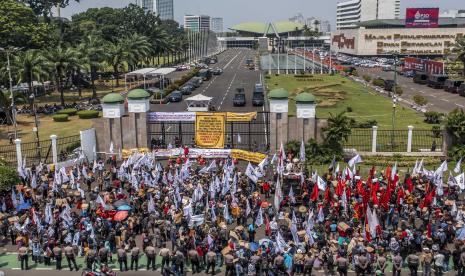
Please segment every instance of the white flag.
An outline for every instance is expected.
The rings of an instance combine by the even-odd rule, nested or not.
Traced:
[[[459,174],[461,170],[461,166],[462,158],[460,158],[460,159],[457,163],[454,169],[454,172],[458,174],[458,172]]]
[[[465,190],[465,173],[461,173],[461,174],[456,176],[455,179],[457,183],[457,184],[460,188],[461,190]]]
[[[229,209],[227,202],[225,202],[223,213],[223,216],[228,223],[230,219],[229,212],[228,207]]]
[[[325,181],[319,176],[317,176],[317,184],[319,189],[323,191],[325,191],[327,187],[327,185],[326,181]]]
[[[296,203],[296,201],[292,186],[292,184],[289,191],[289,196],[288,194],[291,203],[294,204]]]
[[[212,205],[211,212],[211,221],[214,222],[215,222],[217,218],[216,219],[216,215],[214,205]]]
[[[249,201],[250,200],[246,199],[246,209],[245,214],[246,212],[246,217],[248,217],[251,212],[250,203],[249,205]]]
[[[351,160],[349,160],[348,164],[350,167],[354,167],[357,164],[363,162],[360,156],[361,155],[356,154],[358,155],[354,156]]]
[[[112,153],[114,152],[114,146],[112,141],[111,140],[109,148],[109,152]]]
[[[396,161],[393,167],[391,174],[391,180],[394,180],[396,175],[397,175],[397,161]]]
[[[262,208],[260,208],[256,219],[255,221],[255,225],[258,227],[261,227],[259,226],[263,225],[263,219]]]
[[[281,187],[279,180],[279,178],[278,177],[275,189],[274,203],[276,211],[279,211],[280,207],[280,204],[283,198],[282,194]]]
[[[106,205],[104,201],[100,195],[98,195],[96,201],[96,203],[100,204],[104,210],[106,207]]]
[[[148,212],[150,213],[154,213],[155,211],[155,206],[154,201],[151,195],[149,195],[149,201],[147,207],[148,205]]]
[[[323,222],[325,218],[324,216],[323,207],[320,207],[318,214],[318,220],[319,222]]]
[[[257,183],[258,179],[257,174],[256,176],[255,171],[253,167],[250,162],[249,162],[247,167],[245,173],[249,178],[251,180],[255,183]]]
[[[237,143],[241,143],[242,142],[240,134],[238,134],[237,137]]]
[[[303,140],[301,141],[300,152],[300,160],[301,162],[305,162],[306,160],[305,145]]]
[[[266,173],[266,166],[268,166],[268,157],[265,157],[258,165],[258,166],[260,169],[263,175],[267,174]]]

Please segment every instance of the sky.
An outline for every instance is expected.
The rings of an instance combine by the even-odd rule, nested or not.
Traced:
[[[334,27],[336,19],[336,5],[340,0],[174,0],[175,16],[175,20],[182,24],[184,14],[204,14],[214,17],[223,17],[225,29],[239,23],[246,22],[274,22],[288,19],[297,13],[302,13],[305,18],[314,16],[323,20],[329,20]],[[73,14],[81,12],[92,7],[106,7],[104,6],[119,8],[135,2],[135,0],[80,0],[80,3],[73,2],[66,8],[62,12],[62,16],[69,17]],[[465,4],[463,0],[401,0],[401,12],[405,15],[405,7],[438,7],[442,10],[453,9],[465,9]]]

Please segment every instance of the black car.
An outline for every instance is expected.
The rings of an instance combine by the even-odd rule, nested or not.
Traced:
[[[423,85],[427,84],[428,80],[428,75],[425,73],[416,73],[414,77],[413,78],[413,82],[419,84]]]
[[[180,91],[176,90],[172,92],[171,93],[168,97],[169,101],[172,102],[178,102],[182,101],[182,93]]]
[[[459,87],[465,82],[462,80],[455,80],[449,79],[445,81],[444,86],[444,90],[448,92],[454,93],[458,93],[458,91]]]
[[[213,75],[221,75],[223,72],[224,71],[220,68],[216,68],[212,70]]]
[[[179,89],[182,94],[185,95],[190,95],[195,88],[191,85],[189,84],[187,84],[183,86]]]
[[[233,104],[235,106],[245,106],[246,104],[246,99],[245,94],[241,93],[237,93],[234,95]]]
[[[252,105],[255,106],[263,106],[264,104],[264,94],[260,92],[254,92],[252,98]]]
[[[465,97],[465,83],[463,83],[463,85],[462,83],[458,89],[458,94],[461,96]]]
[[[444,86],[445,82],[448,78],[448,76],[444,75],[432,75],[428,78],[427,85],[427,86],[436,89],[442,89]]]
[[[390,92],[394,91],[394,88],[395,84],[394,80],[385,80],[384,83],[385,83],[384,86],[384,90],[388,91],[392,91]]]

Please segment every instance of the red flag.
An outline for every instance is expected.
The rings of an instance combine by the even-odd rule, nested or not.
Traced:
[[[431,238],[431,234],[432,232],[431,227],[431,223],[428,223],[427,228],[427,237],[430,238]]]
[[[391,169],[389,165],[386,169],[385,173],[385,177],[388,181],[388,184],[391,180]]]
[[[422,210],[424,207],[428,207],[431,203],[433,199],[433,198],[435,195],[435,189],[432,189],[425,197],[423,201],[421,202],[420,207]]]
[[[318,198],[319,188],[318,190],[318,186],[315,182],[313,190],[310,196],[310,198],[312,201],[316,201]]]
[[[271,230],[268,216],[266,214],[265,219],[265,233],[267,236],[271,236]]]
[[[409,176],[406,181],[408,191],[411,193],[413,191],[414,187],[413,182],[410,176]]]
[[[397,196],[397,205],[401,205],[400,204],[401,199],[404,199],[405,195],[405,193],[403,189],[401,188],[402,189],[398,189]]]
[[[369,242],[371,242],[372,238],[371,239],[370,228],[368,222],[368,216],[366,213],[365,215],[364,227],[365,233],[365,239]]]
[[[345,186],[342,182],[341,180],[338,180],[335,193],[336,193],[337,196],[340,197],[342,196],[344,187]]]
[[[325,201],[330,202],[331,202],[331,196],[330,189],[328,186],[325,191],[324,197]]]

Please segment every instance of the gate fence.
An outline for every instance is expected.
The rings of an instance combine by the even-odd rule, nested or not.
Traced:
[[[225,129],[225,148],[241,149],[260,152],[269,152],[269,125],[270,119],[269,112],[257,112],[257,118],[249,122],[226,122]],[[152,148],[161,147],[165,148],[170,144],[174,146],[187,145],[195,148],[195,122],[190,121],[164,122],[148,122],[148,133]]]
[[[443,135],[432,130],[423,130],[419,129],[405,130],[393,130],[353,129],[348,139],[344,144],[344,148],[349,149],[354,149],[360,152],[372,152],[373,148],[373,142],[377,143],[375,147],[376,152],[409,152],[408,147],[409,139],[409,131],[411,131],[411,147],[410,152],[419,152],[442,151],[443,139]],[[374,135],[373,135],[376,130],[376,140],[373,139]]]
[[[22,157],[26,162],[26,166],[28,167],[39,164],[41,162],[45,164],[49,164],[53,163],[52,148],[52,139],[48,139],[38,142],[31,142],[21,143],[21,151]],[[57,138],[57,145],[58,161],[65,161],[75,148],[80,147],[80,134],[66,137]],[[8,145],[0,146],[0,157],[4,160],[6,164],[13,167],[17,166],[16,144]]]

